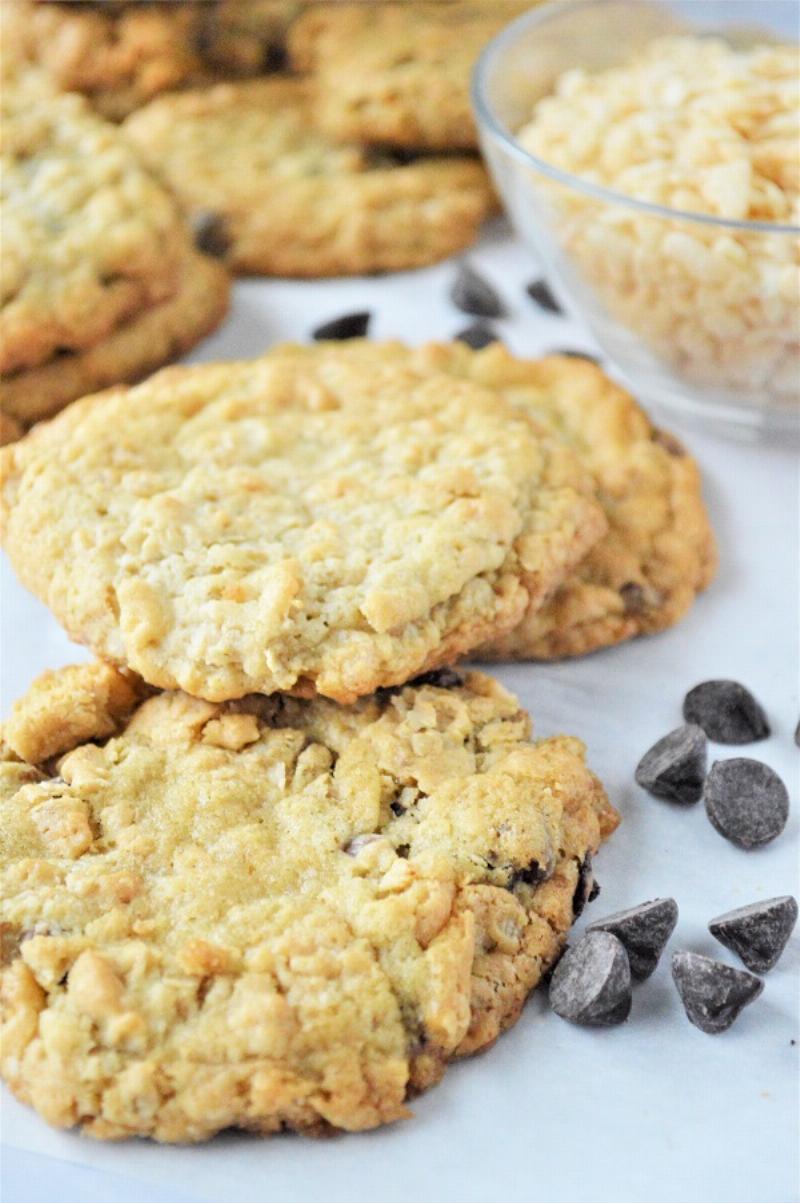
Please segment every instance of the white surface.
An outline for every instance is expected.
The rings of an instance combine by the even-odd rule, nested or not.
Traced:
[[[703,465],[708,500],[720,541],[722,565],[718,580],[683,623],[670,632],[571,663],[499,667],[497,674],[532,710],[539,735],[563,730],[580,735],[625,821],[595,863],[603,893],[580,923],[659,895],[674,895],[682,911],[677,930],[655,977],[635,990],[632,1018],[624,1027],[603,1031],[577,1029],[548,1013],[544,996],[533,996],[517,1026],[489,1053],[452,1068],[441,1085],[414,1104],[414,1119],[376,1133],[317,1141],[290,1136],[264,1140],[229,1134],[203,1147],[170,1149],[141,1142],[106,1146],[51,1129],[3,1093],[3,1203],[36,1203],[57,1193],[60,1203],[126,1202],[146,1195],[149,1203],[234,1202],[258,1199],[346,1203],[363,1196],[379,1203],[475,1203],[558,1199],[562,1203],[796,1203],[798,1192],[798,1045],[797,984],[800,944],[797,934],[762,994],[727,1034],[710,1038],[688,1024],[668,974],[668,953],[688,947],[735,962],[705,931],[708,919],[734,906],[797,889],[799,752],[791,738],[798,715],[798,480],[795,456],[787,449],[740,445],[692,432],[688,440]],[[687,687],[712,676],[734,676],[748,684],[768,708],[774,735],[748,752],[769,762],[789,784],[794,809],[783,837],[765,849],[747,854],[720,838],[699,807],[677,808],[650,798],[633,784],[633,768],[646,747],[680,721],[680,704]],[[194,358],[210,359],[254,354],[280,338],[304,339],[314,324],[357,307],[374,310],[373,337],[446,338],[468,323],[446,300],[453,264],[426,271],[371,279],[312,283],[258,282],[238,284],[230,321]],[[2,696],[4,711],[41,670],[86,656],[70,644],[45,609],[24,593],[2,565]],[[471,257],[515,307],[512,320],[498,325],[518,353],[591,345],[576,323],[543,314],[524,296],[523,283],[538,274],[527,252],[497,229]],[[738,751],[711,747],[712,759]]]

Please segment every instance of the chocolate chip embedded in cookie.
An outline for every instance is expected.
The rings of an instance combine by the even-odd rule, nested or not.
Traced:
[[[258,1131],[372,1128],[408,1115],[407,1099],[440,1079],[449,1060],[485,1047],[515,1021],[527,995],[557,957],[571,922],[578,867],[618,822],[577,741],[564,737],[530,743],[528,719],[513,696],[479,673],[448,689],[426,684],[363,700],[346,709],[328,701],[254,697],[221,706],[169,692],[109,715],[97,702],[96,665],[49,675],[18,706],[0,767],[3,899],[2,1074],[17,1096],[53,1124],[110,1139],[144,1134],[162,1141],[198,1141],[232,1125]],[[57,764],[20,760],[22,748],[52,750],[51,734],[73,707],[99,719],[60,743]],[[532,863],[541,867],[534,882],[525,877]]]
[[[488,638],[513,626],[564,579],[606,529],[602,514],[575,459],[504,400],[467,381],[400,363],[351,364],[340,358],[342,343],[281,349],[255,361],[168,369],[139,386],[86,398],[30,437],[4,451],[4,545],[22,578],[74,635],[112,663],[132,668],[150,683],[218,701],[256,692],[320,693],[343,702],[449,663]]]
[[[314,277],[396,270],[431,264],[470,245],[497,203],[484,168],[476,159],[465,157],[432,157],[404,164],[391,163],[388,156],[369,155],[360,145],[337,145],[315,127],[309,83],[300,79],[273,78],[166,96],[132,115],[123,126],[152,167],[169,183],[186,208],[200,223],[205,239],[210,228],[215,250],[230,268],[241,273]]]

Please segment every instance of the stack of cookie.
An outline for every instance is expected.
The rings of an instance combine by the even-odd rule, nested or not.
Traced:
[[[577,740],[561,737],[531,744],[529,721],[514,698],[486,676],[446,668],[460,654],[501,637],[556,590],[607,529],[590,474],[569,449],[494,388],[477,385],[462,366],[382,347],[279,348],[254,363],[170,368],[141,385],[85,398],[2,453],[6,549],[23,580],[102,661],[45,676],[14,709],[4,735],[4,1075],[16,1093],[58,1125],[79,1124],[98,1137],[149,1134],[163,1140],[201,1139],[226,1126],[360,1129],[402,1117],[408,1097],[438,1080],[450,1059],[482,1048],[515,1020],[528,993],[557,956],[592,887],[591,856],[618,821]]]
[[[142,376],[183,353],[223,319],[227,306],[229,280],[222,266],[196,251],[188,226],[173,197],[151,176],[120,132],[97,116],[80,96],[56,92],[45,75],[34,69],[17,70],[6,62],[0,92],[3,186],[0,218],[3,240],[2,306],[0,310],[0,380],[4,443],[20,436],[23,429],[91,390]]]

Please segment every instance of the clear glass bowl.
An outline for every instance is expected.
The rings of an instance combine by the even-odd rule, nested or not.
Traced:
[[[537,254],[562,295],[587,322],[601,346],[642,399],[695,416],[711,416],[738,429],[800,434],[800,228],[688,213],[637,200],[580,179],[537,158],[518,142],[514,134],[530,120],[533,107],[563,71],[579,66],[596,71],[624,62],[651,38],[677,32],[710,33],[741,46],[767,41],[792,41],[797,26],[794,0],[755,4],[697,0],[651,3],[646,0],[560,0],[520,17],[488,45],[475,69],[473,95],[483,150],[512,223]]]

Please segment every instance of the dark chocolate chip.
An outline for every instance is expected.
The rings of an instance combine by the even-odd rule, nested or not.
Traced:
[[[562,315],[564,311],[544,279],[540,278],[526,285],[526,291],[530,298],[542,309],[553,314]]]
[[[794,897],[788,894],[735,909],[709,921],[709,930],[714,937],[738,955],[748,969],[758,973],[765,973],[775,966],[783,952],[798,918],[798,904]]]
[[[707,747],[705,734],[699,726],[688,724],[674,730],[655,743],[643,756],[635,771],[635,780],[643,788],[653,795],[683,804],[696,803],[702,795],[706,769]]]
[[[486,279],[467,263],[463,262],[459,266],[450,293],[451,300],[462,312],[484,318],[501,318],[507,315],[507,310],[496,290]]]
[[[599,357],[581,350],[569,348],[554,348],[547,351],[546,354],[551,355],[557,355],[565,357],[583,360],[599,365],[601,361]]]
[[[224,259],[231,247],[231,239],[225,218],[221,215],[208,210],[200,210],[192,217],[192,226],[194,241],[198,250],[214,258]]]
[[[643,613],[647,607],[646,596],[644,588],[636,582],[629,582],[620,586],[619,593],[624,605],[625,613],[631,615],[635,615]]]
[[[611,915],[590,925],[588,931],[606,931],[616,936],[624,946],[627,952],[632,975],[639,980],[645,980],[654,972],[664,948],[677,922],[679,909],[673,898],[653,900]]]
[[[536,886],[548,877],[547,873],[536,859],[532,859],[526,867],[520,870],[512,870],[508,886],[510,890],[519,883],[531,886]]]
[[[454,336],[454,340],[462,342],[474,350],[480,350],[499,340],[498,334],[485,322],[477,321],[466,327]]]
[[[678,439],[668,432],[655,428],[652,433],[651,440],[655,443],[663,447],[672,457],[682,457],[687,453],[684,447]]]
[[[746,758],[733,758],[714,763],[707,777],[704,790],[706,812],[712,824],[719,833],[739,847],[749,849],[766,844],[780,835],[786,824],[789,811],[789,795],[781,778],[764,763]]]
[[[410,844],[399,844],[395,849],[396,855],[401,858],[406,859],[408,858],[410,850]]]
[[[709,1034],[717,1034],[729,1029],[743,1008],[759,996],[763,989],[763,982],[756,976],[695,952],[681,951],[672,955],[672,975],[689,1020],[702,1031]]]
[[[430,686],[445,689],[459,688],[465,684],[463,678],[451,668],[446,667],[425,672],[408,683],[413,687]]]
[[[396,801],[392,801],[390,804],[390,808],[393,814],[399,817],[405,813],[406,809],[403,805]]]
[[[370,311],[356,311],[330,320],[317,326],[312,332],[312,338],[317,341],[324,341],[329,340],[340,341],[364,337],[367,332],[371,316]]]
[[[561,1017],[575,1023],[604,1026],[620,1024],[628,1018],[631,1006],[631,977],[627,954],[621,942],[609,932],[589,932],[573,946],[567,948],[554,971],[549,987],[549,999],[552,1009]]]
[[[686,695],[683,706],[683,715],[686,721],[701,726],[709,738],[719,743],[739,745],[759,741],[770,735],[770,728],[764,711],[750,692],[738,682],[730,680],[710,680],[697,685]]]
[[[382,838],[378,833],[364,833],[354,837],[343,847],[343,851],[350,856],[357,856],[363,848]]]
[[[573,896],[572,903],[573,913],[575,920],[581,915],[588,900],[593,885],[592,862],[591,854],[587,852],[579,867],[578,879]]]
[[[272,42],[265,47],[262,60],[262,73],[269,74],[283,72],[288,69],[289,63],[287,51],[286,47],[279,42]]]

